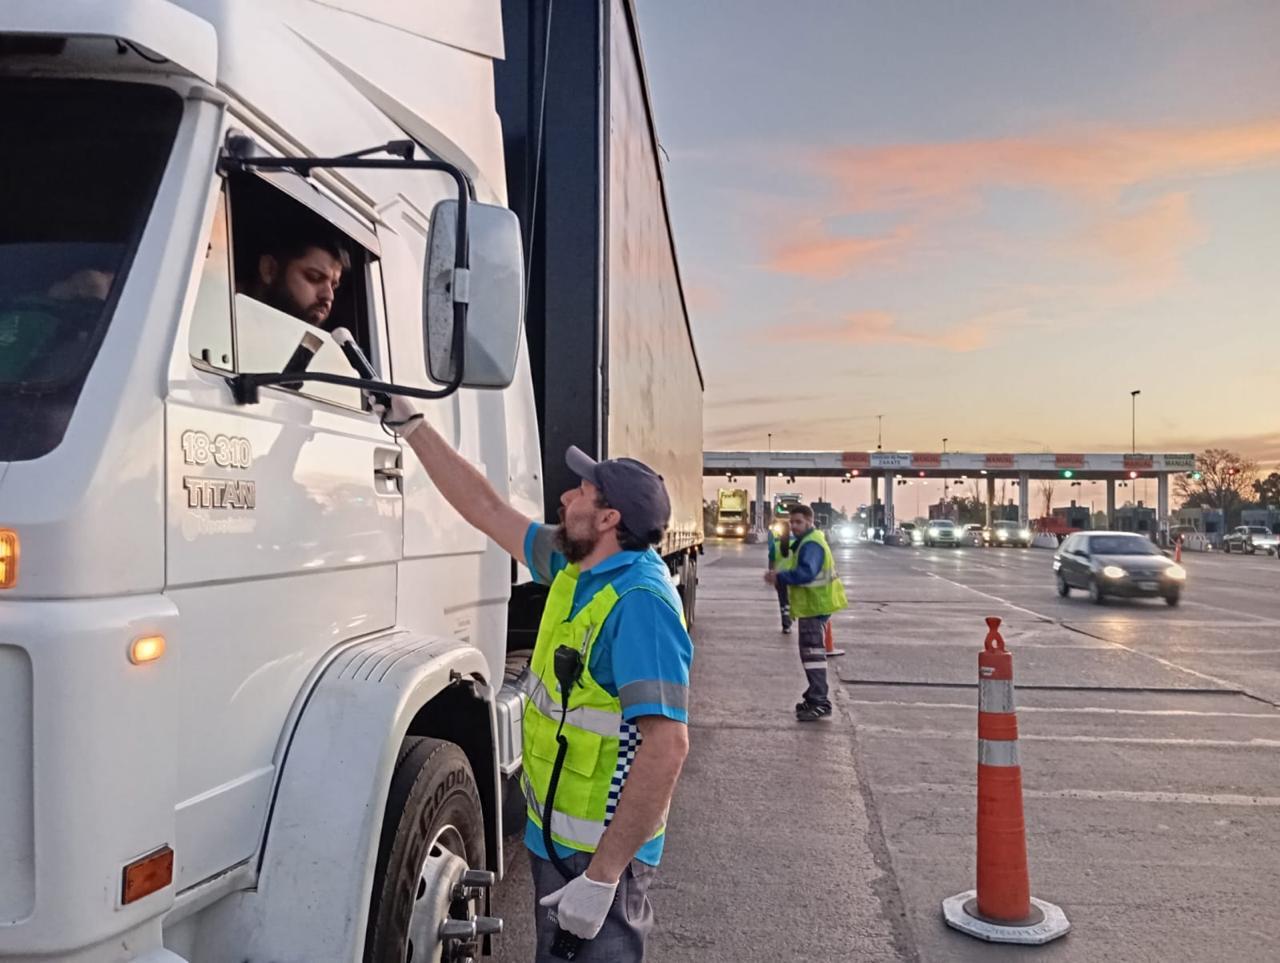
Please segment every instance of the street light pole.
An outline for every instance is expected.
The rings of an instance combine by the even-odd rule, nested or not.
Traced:
[[[1130,391],[1131,397],[1131,440],[1132,452],[1136,454],[1136,397],[1142,392],[1138,389]]]
[[[877,414],[878,427],[877,428],[877,449],[878,451],[882,450],[882,422],[883,414]]]

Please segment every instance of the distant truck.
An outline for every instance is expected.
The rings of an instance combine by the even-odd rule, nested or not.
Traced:
[[[718,491],[714,534],[721,537],[745,538],[749,528],[750,496],[746,489],[722,489]]]
[[[780,492],[773,495],[773,506],[770,524],[776,534],[781,535],[787,531],[789,524],[789,506],[803,503],[803,496],[799,493]]]

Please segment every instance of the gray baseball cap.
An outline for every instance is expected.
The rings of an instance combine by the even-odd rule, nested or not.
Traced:
[[[597,461],[575,446],[570,446],[566,453],[566,464],[577,475],[595,485],[609,505],[620,512],[622,527],[635,537],[657,544],[670,519],[671,510],[669,497],[662,477],[642,462],[629,458],[610,459]]]

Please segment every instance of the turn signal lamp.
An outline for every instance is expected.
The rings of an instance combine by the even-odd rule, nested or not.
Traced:
[[[166,644],[163,636],[145,636],[134,640],[130,645],[129,658],[133,664],[140,665],[158,660],[165,652]]]
[[[171,884],[173,880],[174,852],[171,847],[165,846],[125,866],[122,875],[121,901],[123,905],[132,903]]]
[[[13,530],[0,528],[0,589],[8,589],[16,586],[17,578],[20,547],[17,533]]]

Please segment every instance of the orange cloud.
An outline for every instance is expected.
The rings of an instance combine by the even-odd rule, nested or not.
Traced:
[[[1106,195],[1125,187],[1172,177],[1221,173],[1280,162],[1280,120],[1270,119],[1251,123],[1206,128],[1158,129],[1103,128],[1062,135],[844,148],[824,151],[817,156],[817,167],[837,181],[853,210],[877,209],[971,200],[982,187],[995,185],[1050,188],[1079,194]]]
[[[1180,192],[1163,195],[1135,210],[1124,212],[1096,222],[1079,238],[1084,250],[1120,267],[1123,287],[1131,291],[1150,293],[1168,286],[1181,276],[1181,256],[1189,246],[1201,238],[1202,232],[1193,215],[1188,193]]]
[[[765,266],[776,272],[820,279],[833,279],[844,276],[859,266],[882,259],[903,245],[908,240],[909,230],[901,228],[888,235],[835,237],[821,221],[813,221],[804,226],[798,233],[775,244]]]
[[[970,352],[988,344],[992,323],[990,319],[978,319],[933,332],[903,329],[893,315],[884,311],[869,310],[854,313],[832,322],[778,324],[765,329],[763,336],[770,341],[802,341],[832,344],[859,345],[899,344],[933,348],[956,352]]]

